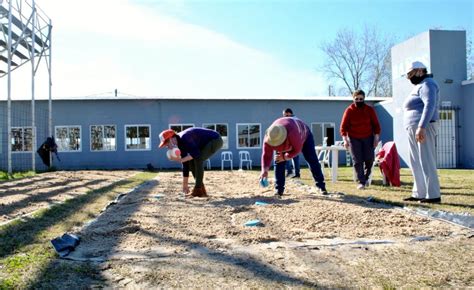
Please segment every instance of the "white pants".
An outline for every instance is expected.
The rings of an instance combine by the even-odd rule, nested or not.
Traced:
[[[408,127],[407,129],[410,153],[410,165],[414,179],[413,193],[412,196],[416,198],[427,199],[440,198],[440,188],[436,162],[436,150],[435,146],[438,127],[437,121],[428,124],[426,128],[426,137],[425,142],[419,143],[416,141],[415,134],[417,126]]]

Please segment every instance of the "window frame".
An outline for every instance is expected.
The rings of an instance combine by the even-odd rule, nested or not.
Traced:
[[[54,127],[54,140],[58,147],[57,151],[63,153],[73,153],[82,152],[82,139],[83,141],[82,134],[82,126],[80,125],[58,125]],[[60,142],[58,142],[58,140],[57,135],[58,137],[57,130],[59,128],[64,128],[64,127],[69,129],[70,128],[79,128],[79,149],[77,150],[61,150]],[[69,135],[69,131],[68,129],[68,133]]]
[[[125,124],[124,127],[124,150],[129,152],[144,151],[151,151],[153,147],[152,142],[152,131],[151,124]],[[148,127],[149,131],[149,140],[150,146],[149,148],[141,149],[143,148],[135,149],[128,149],[127,146],[127,127],[137,127],[137,133],[139,132],[138,127]]]
[[[324,125],[330,125],[334,130],[334,142],[336,142],[336,126],[335,122],[311,122],[310,125],[311,132],[313,135],[313,139],[314,141],[316,146],[322,146],[324,142],[324,138],[327,137],[324,128],[325,128]],[[321,131],[322,129],[321,135],[322,137],[321,144],[317,144],[316,140],[314,140],[316,137],[316,136],[313,131],[313,125],[317,125],[317,124],[321,125]]]
[[[117,125],[113,124],[99,124],[95,125],[90,125],[89,128],[89,133],[90,141],[89,139],[90,148],[89,146],[90,152],[96,153],[105,152],[116,152],[117,150],[118,145],[117,142]],[[99,150],[93,150],[92,147],[92,140],[93,142],[92,133],[92,128],[93,126],[98,127],[96,126],[101,126],[103,130],[102,132],[104,133],[104,127],[107,126],[111,126],[115,127],[115,137],[114,135],[115,143],[115,148],[112,150],[103,150],[105,149]],[[102,136],[102,140],[103,139],[106,137]]]
[[[224,143],[222,147],[221,148],[222,150],[227,149],[229,149],[229,127],[228,123],[220,123],[214,122],[216,123],[204,123],[203,122],[202,127],[205,128],[205,126],[213,125],[216,129],[217,125],[225,125],[227,129],[227,136],[220,136],[223,137]],[[213,129],[211,130],[213,130],[217,132],[217,130]]]
[[[236,123],[236,149],[240,150],[247,149],[245,150],[261,149],[262,147],[262,124],[260,123]],[[249,127],[255,125],[259,126],[259,137],[258,135],[259,141],[259,146],[253,147],[241,147],[239,144],[239,129],[238,131],[239,126],[243,126],[241,125],[245,125]],[[246,136],[249,137],[251,136]]]
[[[31,151],[27,150],[24,150],[14,151],[12,147],[14,145],[10,142],[12,142],[12,138],[11,137],[10,140],[9,144],[11,151],[12,154],[31,153],[33,152],[34,148],[33,149],[34,143],[34,138],[36,138],[36,127],[33,128],[32,126],[13,126],[9,129],[11,130],[10,135],[12,137],[13,137],[12,131],[15,129],[22,129],[22,148],[23,150],[25,146],[25,142],[24,129],[32,129],[31,142],[32,149]]]
[[[175,126],[181,126],[181,130],[179,131],[175,131],[178,133],[183,131],[189,128],[194,128],[195,126],[195,124],[193,123],[170,123],[169,125],[168,123],[168,128],[171,129],[173,129],[170,127]],[[189,126],[188,128],[184,129],[182,127],[185,126]]]

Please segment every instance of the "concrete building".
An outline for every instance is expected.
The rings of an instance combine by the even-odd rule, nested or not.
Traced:
[[[393,119],[393,139],[396,143],[403,165],[407,165],[409,159],[405,128],[403,128],[403,101],[414,86],[403,76],[411,62],[417,60],[423,62],[428,68],[428,72],[434,74],[434,79],[438,82],[440,90],[440,129],[437,141],[438,163],[438,168],[474,168],[474,151],[472,150],[474,143],[473,125],[474,117],[472,113],[474,109],[474,80],[467,81],[466,38],[466,31],[454,31],[430,30],[394,46],[391,51],[392,59],[392,72],[393,100],[386,102],[382,102],[377,106],[379,114],[389,114]]]

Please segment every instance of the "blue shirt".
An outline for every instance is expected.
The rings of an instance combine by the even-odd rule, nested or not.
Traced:
[[[435,80],[430,77],[426,77],[421,83],[415,86],[404,102],[404,124],[405,128],[415,126],[425,128],[431,121],[435,121],[439,119],[439,113],[438,109],[439,103],[439,87]]]

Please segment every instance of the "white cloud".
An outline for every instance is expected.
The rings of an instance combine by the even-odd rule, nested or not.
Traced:
[[[324,94],[325,89],[324,80],[318,76],[316,72],[297,70],[288,67],[269,55],[236,42],[226,36],[163,14],[157,9],[152,9],[148,6],[133,5],[124,0],[95,0],[72,1],[43,0],[36,2],[52,20],[53,26],[52,56],[53,84],[53,97],[83,96],[112,91],[116,88],[121,92],[141,96],[227,97],[276,96],[299,96]],[[37,86],[41,96],[47,92],[47,81],[43,81],[46,74],[42,72],[37,81]],[[21,96],[30,94],[28,88],[15,83],[14,91]]]

